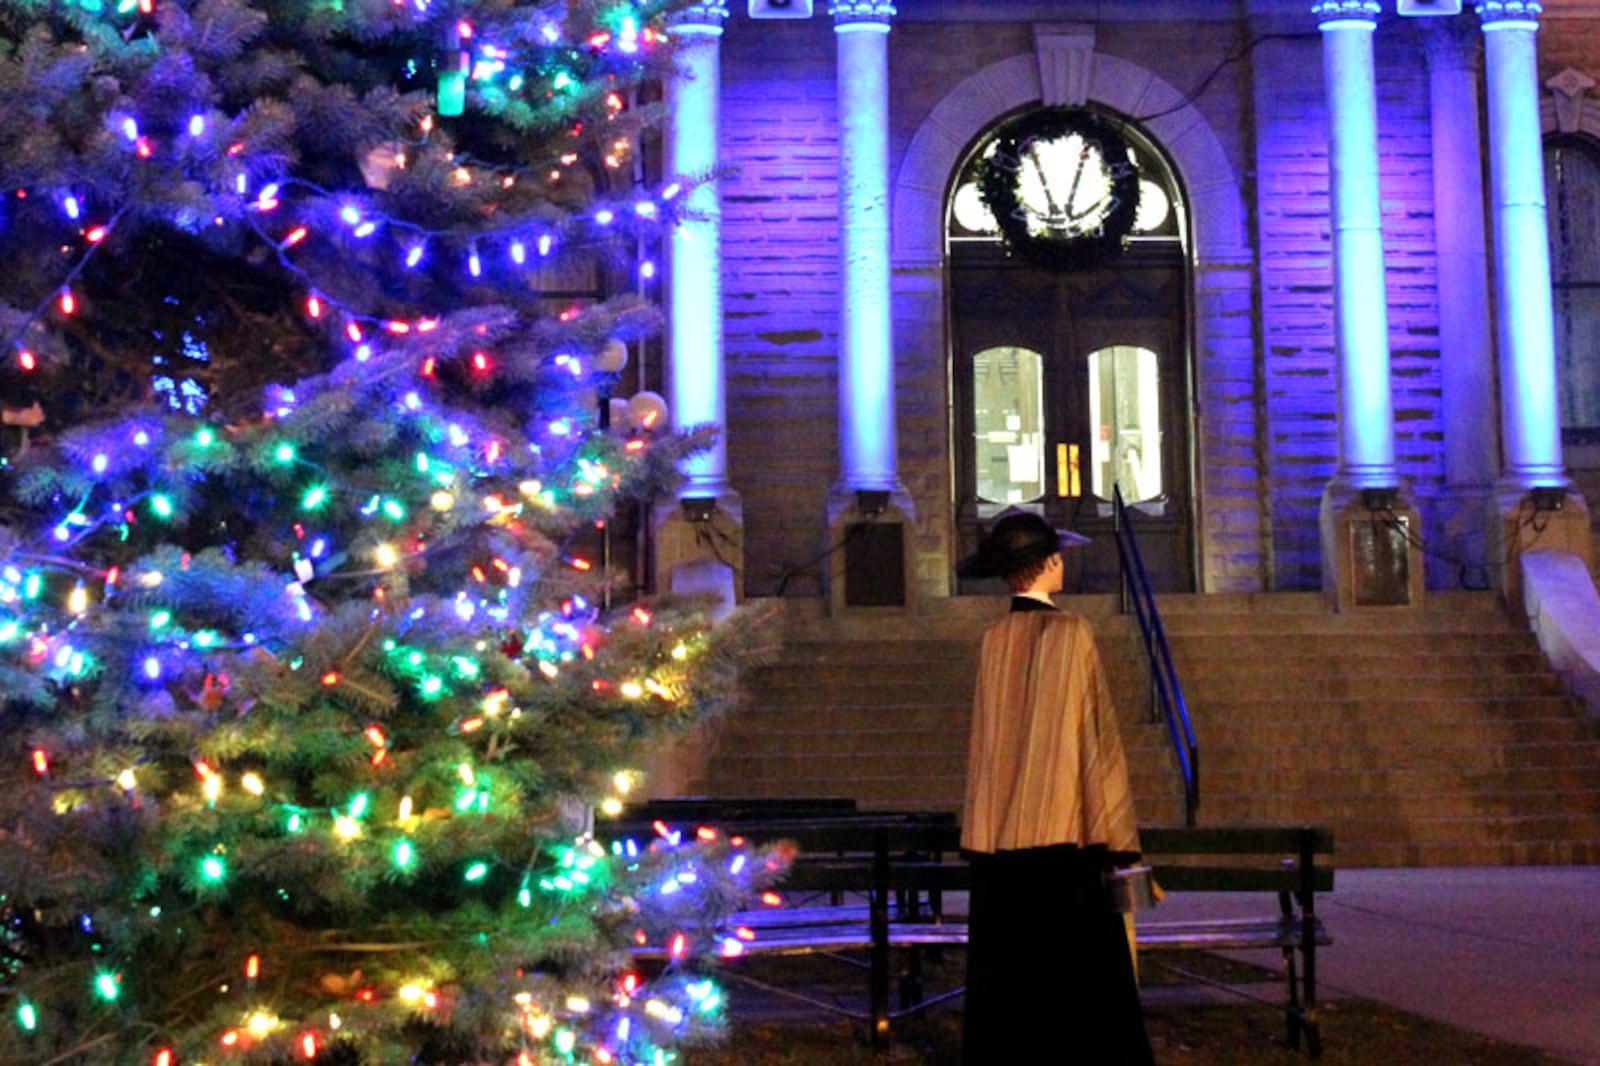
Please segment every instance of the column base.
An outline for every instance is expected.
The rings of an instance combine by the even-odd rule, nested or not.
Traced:
[[[893,490],[859,491],[840,484],[831,488],[825,507],[827,545],[837,547],[828,554],[823,570],[824,592],[831,613],[858,608],[904,608],[911,605],[914,580],[910,539],[915,535],[914,505],[908,491],[899,483]]]
[[[712,612],[714,621],[719,621],[742,601],[745,568],[744,531],[741,497],[730,490],[716,497],[658,500],[652,507],[651,588],[658,593],[713,595],[719,602]]]
[[[1324,491],[1320,511],[1323,587],[1331,607],[1338,613],[1370,609],[1420,608],[1424,599],[1424,557],[1419,545],[1420,517],[1406,488],[1356,488],[1335,478]]]
[[[1434,587],[1480,591],[1499,587],[1494,560],[1500,558],[1495,549],[1495,490],[1491,483],[1446,486],[1432,501],[1432,527],[1439,539],[1430,567]]]
[[[1574,486],[1530,489],[1507,481],[1497,486],[1491,505],[1491,528],[1494,534],[1490,557],[1494,560],[1495,582],[1509,605],[1520,608],[1523,601],[1521,558],[1542,551],[1561,551],[1576,554],[1588,569],[1593,570],[1595,547],[1588,504]]]

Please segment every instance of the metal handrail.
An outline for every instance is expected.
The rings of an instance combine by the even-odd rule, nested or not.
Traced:
[[[1151,719],[1164,715],[1183,778],[1186,826],[1194,827],[1200,799],[1199,778],[1199,753],[1182,688],[1171,655],[1160,616],[1120,487],[1113,486],[1113,529],[1121,566],[1121,600],[1123,613],[1128,613],[1130,602],[1138,621],[1149,664],[1152,700]]]

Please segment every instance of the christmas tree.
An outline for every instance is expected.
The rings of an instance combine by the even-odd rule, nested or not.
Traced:
[[[717,1020],[721,997],[699,961],[741,950],[719,921],[775,875],[780,860],[704,829],[697,839],[597,842],[584,835],[590,803],[619,804],[642,745],[695,719],[727,691],[728,636],[694,604],[609,603],[599,532],[625,499],[665,490],[691,440],[669,436],[649,395],[607,417],[619,369],[656,329],[649,255],[678,198],[639,165],[669,47],[664,3],[488,0],[2,0],[0,71],[0,328],[8,458],[0,475],[0,991],[0,1062],[44,1063],[663,1063]],[[634,967],[635,953],[666,957],[661,968]]]

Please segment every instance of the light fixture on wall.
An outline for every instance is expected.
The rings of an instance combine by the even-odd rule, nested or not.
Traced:
[[[1535,512],[1557,512],[1563,510],[1566,496],[1566,489],[1561,487],[1534,487],[1529,493]]]
[[[1460,15],[1463,7],[1462,0],[1397,0],[1397,10],[1399,15],[1413,17],[1445,16]]]
[[[711,520],[716,511],[717,501],[715,497],[682,497],[679,502],[685,518],[692,523],[705,523]]]
[[[891,493],[885,490],[857,490],[855,494],[857,510],[865,517],[878,517],[886,513],[889,505]]]
[[[749,0],[749,16],[754,19],[807,19],[813,15],[813,0]]]
[[[1367,511],[1376,513],[1393,511],[1397,503],[1398,489],[1390,487],[1363,488],[1360,494],[1362,505]]]

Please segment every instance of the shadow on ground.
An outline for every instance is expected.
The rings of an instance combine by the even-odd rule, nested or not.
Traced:
[[[830,1002],[844,1009],[865,1010],[865,971],[836,959],[816,956],[797,958],[760,957],[744,960],[724,976],[730,1003],[728,1039],[720,1046],[689,1051],[687,1066],[866,1066],[959,1063],[961,1019],[959,997],[920,1016],[896,1021],[889,1053],[879,1055],[869,1046],[866,1022],[846,1020],[748,981]],[[1143,960],[1147,1026],[1159,1066],[1286,1066],[1306,1059],[1287,1045],[1278,973],[1214,956],[1188,953],[1180,958],[1181,972],[1164,966],[1159,956]],[[1325,1066],[1368,1066],[1428,1062],[1440,1066],[1559,1066],[1562,1060],[1364,1000],[1341,999],[1321,1005]],[[926,964],[924,978],[929,996],[960,984],[964,957],[953,951]]]

